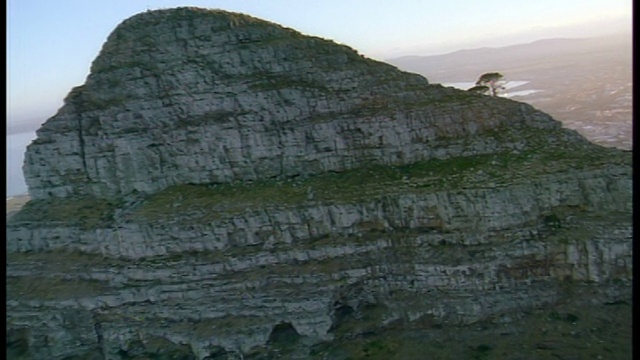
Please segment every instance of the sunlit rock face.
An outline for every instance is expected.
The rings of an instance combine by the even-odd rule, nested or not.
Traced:
[[[522,346],[531,333],[518,321],[534,311],[572,304],[578,309],[631,302],[632,258],[632,170],[630,153],[598,147],[527,104],[428,84],[426,79],[362,57],[349,48],[241,14],[191,8],[149,11],[126,20],[109,36],[84,85],[72,90],[60,111],[43,125],[27,152],[24,170],[33,200],[7,222],[7,357],[37,359],[260,359],[393,358],[419,358],[433,350],[434,333],[465,338],[477,323],[496,324],[491,339],[515,339],[524,358],[537,358],[541,349]],[[459,352],[444,358],[474,358],[474,354]],[[400,355],[411,349],[422,356]]]
[[[75,194],[88,194],[100,197],[116,197],[136,192],[153,193],[175,184],[203,184],[301,176],[348,169],[367,164],[406,164],[425,159],[492,153],[511,147],[526,146],[525,140],[500,144],[485,134],[502,126],[556,128],[560,124],[525,104],[484,98],[429,83],[425,78],[361,56],[350,48],[244,15],[215,11],[183,8],[142,13],[123,22],[111,34],[93,63],[85,84],[73,89],[67,97],[63,107],[38,130],[36,140],[27,149],[24,171],[31,196],[35,198],[66,197]]]

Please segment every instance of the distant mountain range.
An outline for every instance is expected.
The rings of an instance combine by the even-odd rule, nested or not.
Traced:
[[[499,71],[511,78],[522,80],[519,76],[533,76],[542,69],[556,68],[565,65],[571,65],[577,62],[604,60],[616,60],[614,54],[620,55],[618,60],[627,60],[631,64],[632,39],[629,33],[592,38],[573,38],[544,39],[528,43],[496,48],[465,49],[442,55],[422,56],[406,56],[384,60],[406,71],[419,73],[425,76],[433,83],[460,81],[474,81],[480,73],[490,71]]]
[[[505,80],[529,81],[517,90],[543,90],[514,99],[529,103],[550,114],[570,128],[577,130],[596,143],[624,148],[631,148],[632,90],[632,37],[630,32],[598,37],[575,39],[564,38],[539,40],[534,42],[497,48],[485,48],[462,50],[443,55],[423,56],[406,56],[384,60],[403,70],[424,75],[432,83],[473,82],[484,72],[497,71],[505,75]]]

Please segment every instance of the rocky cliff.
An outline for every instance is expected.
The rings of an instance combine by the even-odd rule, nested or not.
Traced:
[[[94,62],[85,84],[72,90],[61,109],[38,130],[37,139],[27,150],[23,173],[33,198],[62,197],[81,194],[114,198],[135,192],[153,193],[175,184],[206,184],[299,176],[349,169],[367,164],[405,164],[427,159],[499,152],[522,143],[497,142],[489,132],[516,127],[556,128],[560,125],[544,114],[524,104],[479,97],[439,86],[430,86],[424,77],[399,71],[390,65],[363,58],[351,49],[247,16],[216,11],[180,9],[144,13],[126,20],[113,31]]]
[[[190,8],[149,11],[126,20],[113,31],[93,64],[85,84],[72,90],[59,112],[45,123],[26,153],[24,171],[33,200],[7,223],[7,355],[14,358],[67,359],[384,358],[422,358],[426,350],[438,355],[446,331],[460,337],[473,324],[488,324],[485,343],[470,350],[452,348],[446,358],[483,356],[497,346],[496,335],[518,342],[523,358],[534,358],[543,350],[575,354],[576,348],[549,345],[549,338],[527,348],[522,324],[533,311],[558,321],[552,331],[563,331],[563,318],[577,323],[576,313],[558,313],[557,307],[627,309],[631,296],[631,154],[595,146],[530,105],[432,85],[424,78],[363,57],[346,47],[238,13]],[[630,354],[630,342],[617,347],[614,354]],[[493,351],[492,358],[519,358]],[[589,351],[607,353],[602,344]]]

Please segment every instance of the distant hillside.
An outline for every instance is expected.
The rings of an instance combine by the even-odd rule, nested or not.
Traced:
[[[484,48],[458,51],[444,55],[428,56],[408,56],[385,60],[403,70],[419,73],[427,77],[431,83],[472,82],[483,72],[498,71],[504,74],[507,80],[530,81],[517,90],[543,90],[517,99],[529,103],[550,114],[568,127],[579,131],[592,140],[603,145],[614,146],[627,149],[631,147],[632,91],[632,37],[628,32],[615,35],[581,39],[547,39],[529,43],[497,48]]]
[[[43,121],[42,119],[32,119],[21,122],[11,122],[7,117],[6,124],[6,129],[7,135],[23,133],[28,132],[34,132],[42,125]]]
[[[545,39],[529,43],[497,48],[490,48],[466,49],[442,55],[424,56],[406,56],[384,60],[402,69],[426,75],[431,82],[474,81],[481,71],[499,70],[512,76],[520,75],[535,75],[536,71],[572,64],[576,61],[583,62],[592,62],[600,60],[621,61],[627,60],[630,66],[632,45],[630,33],[597,38],[581,39]]]

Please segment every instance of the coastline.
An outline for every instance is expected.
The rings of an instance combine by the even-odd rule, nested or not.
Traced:
[[[20,195],[12,196],[7,196],[6,198],[7,216],[7,220],[11,216],[16,213],[32,198],[27,194]]]

